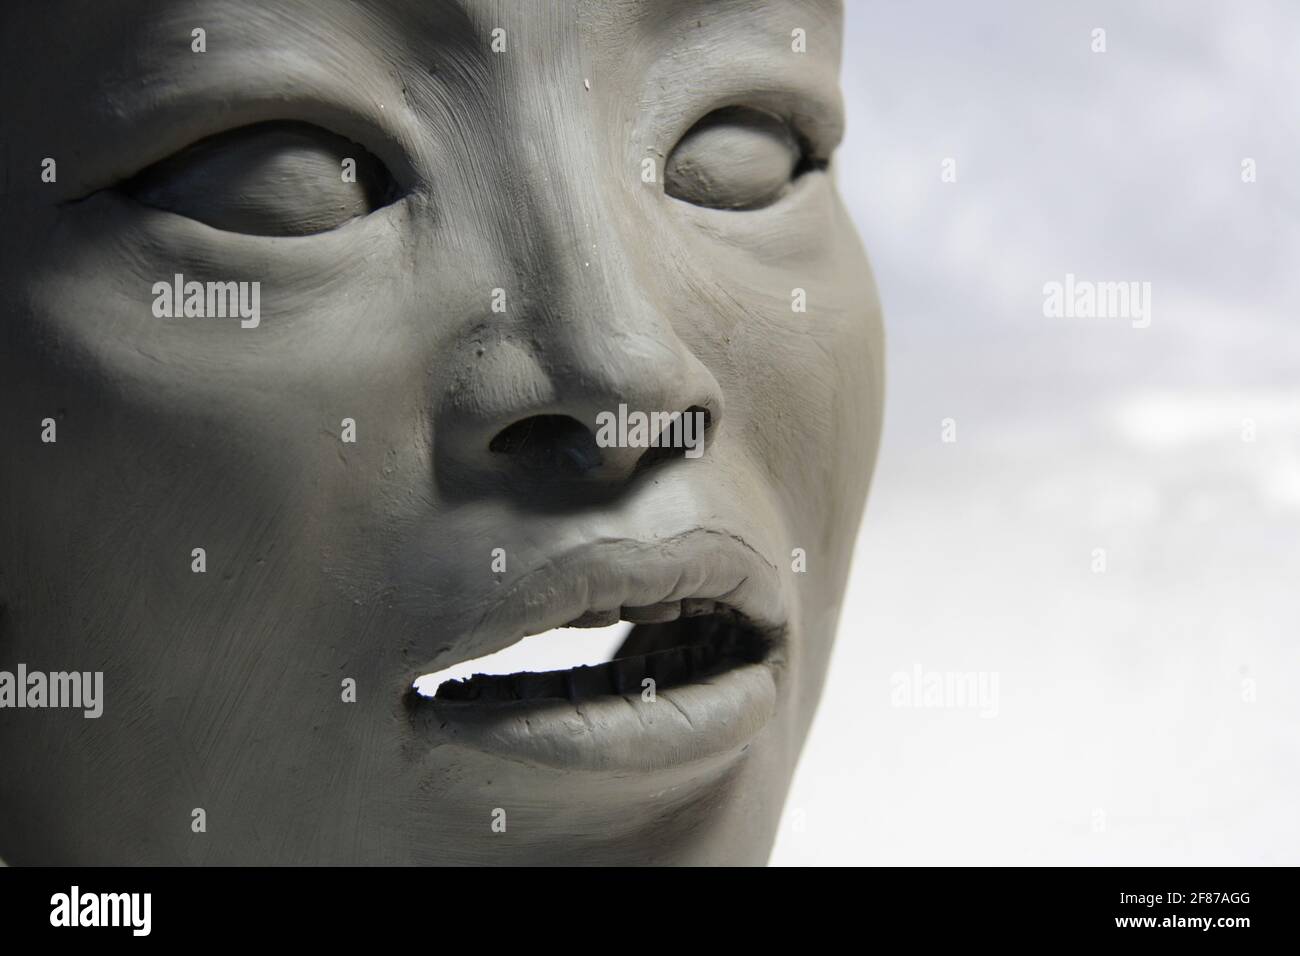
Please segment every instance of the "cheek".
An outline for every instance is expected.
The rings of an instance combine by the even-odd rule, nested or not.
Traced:
[[[805,177],[789,200],[770,210],[746,213],[682,209],[687,240],[677,262],[686,303],[680,314],[707,313],[710,336],[688,328],[682,337],[694,335],[700,355],[718,379],[726,396],[728,428],[740,434],[745,450],[763,470],[814,548],[839,556],[852,536],[868,483],[879,433],[883,390],[883,335],[877,290],[862,246],[827,177]]]
[[[159,634],[172,632],[166,621],[189,620],[200,609],[247,619],[256,613],[254,596],[275,584],[265,608],[351,603],[319,569],[362,560],[355,545],[386,505],[385,483],[399,466],[393,450],[419,455],[420,402],[426,370],[414,361],[400,324],[417,324],[400,256],[383,254],[392,229],[377,223],[373,234],[276,241],[231,239],[165,214],[129,212],[113,197],[100,197],[60,213],[35,252],[6,246],[5,271],[17,305],[6,318],[16,347],[5,357],[28,386],[17,390],[21,411],[6,410],[16,435],[48,415],[59,419],[57,445],[35,447],[5,473],[14,524],[30,544],[29,561],[49,583],[28,593],[85,587],[74,603],[86,613],[127,614],[121,595],[140,595],[145,606],[129,612],[160,621]],[[244,328],[238,319],[158,318],[152,286],[177,273],[188,279],[260,281],[260,324]],[[190,554],[203,546],[210,567],[205,578],[191,574]],[[345,443],[348,419],[363,440]],[[220,585],[191,594],[195,579]],[[364,575],[340,574],[362,587]]]

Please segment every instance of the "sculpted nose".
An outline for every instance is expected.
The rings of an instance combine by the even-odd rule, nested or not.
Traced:
[[[689,460],[701,457],[723,417],[723,397],[715,377],[677,336],[670,323],[639,298],[606,292],[579,308],[570,296],[564,309],[537,308],[477,347],[468,371],[457,380],[438,419],[438,449],[443,466],[531,479],[624,482],[640,468],[675,459]]]
[[[661,261],[663,236],[647,225],[639,179],[630,189],[617,159],[605,162],[579,138],[571,152],[548,163],[540,180],[521,181],[515,221],[500,224],[502,235],[518,238],[516,247],[498,250],[513,287],[503,290],[507,308],[471,324],[476,333],[453,360],[457,368],[436,422],[435,452],[444,468],[470,469],[491,475],[618,484],[649,464],[707,456],[709,443],[723,421],[723,395],[717,380],[681,334],[709,327],[696,316],[674,314],[671,277],[650,271],[648,264]],[[529,169],[529,155],[512,154],[520,169]]]

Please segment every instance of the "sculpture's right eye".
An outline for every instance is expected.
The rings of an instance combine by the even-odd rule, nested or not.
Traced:
[[[248,126],[201,140],[140,172],[118,188],[142,204],[179,214],[224,231],[266,236],[302,236],[327,231],[392,202],[399,195],[393,178],[383,163],[359,145],[316,126],[298,122],[268,122]]]
[[[809,155],[796,133],[786,121],[768,112],[743,106],[733,106],[715,110],[697,122],[672,150],[665,167],[665,192],[672,197],[698,206],[728,210],[749,210],[762,208],[776,202],[803,171],[824,166]]]

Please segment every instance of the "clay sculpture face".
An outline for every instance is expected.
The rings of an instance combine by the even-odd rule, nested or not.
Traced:
[[[143,2],[15,5],[3,13],[4,124],[0,331],[0,671],[103,673],[102,714],[39,704],[0,708],[0,856],[13,863],[762,863],[825,676],[879,430],[883,359],[879,305],[866,258],[834,187],[832,156],[841,136],[839,11],[834,3],[714,2]],[[634,622],[612,664],[444,683],[432,697],[411,690],[416,678],[517,645],[541,646],[563,625],[604,625]],[[703,444],[646,448],[677,412]]]

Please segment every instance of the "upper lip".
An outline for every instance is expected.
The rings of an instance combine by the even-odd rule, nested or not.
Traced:
[[[787,619],[785,595],[777,567],[743,536],[720,528],[698,527],[667,536],[650,538],[603,537],[558,553],[509,580],[500,596],[449,623],[457,633],[454,642],[443,647],[426,669],[437,670],[499,651],[529,635],[567,625],[588,612],[647,606],[689,598],[708,598],[735,609],[756,629],[775,635],[784,629]]]

